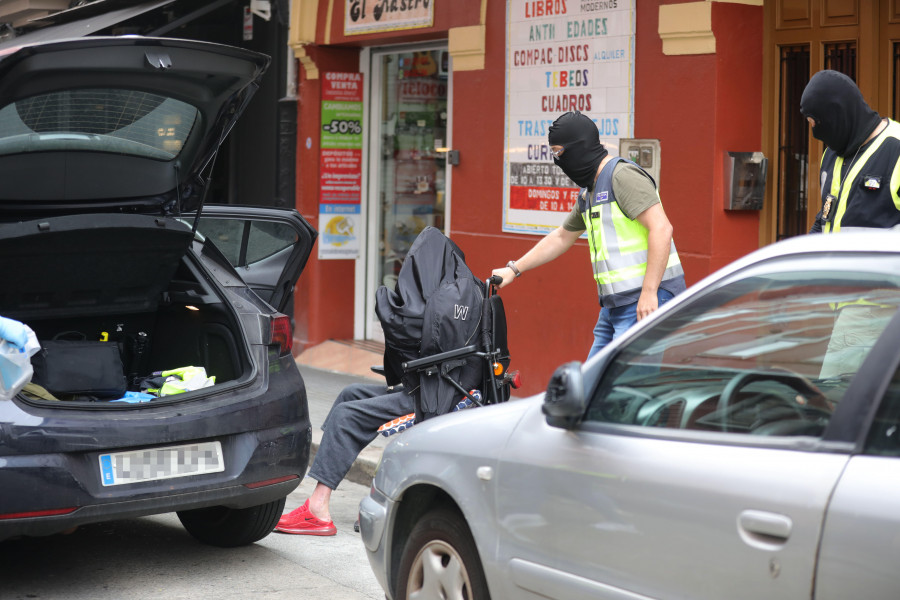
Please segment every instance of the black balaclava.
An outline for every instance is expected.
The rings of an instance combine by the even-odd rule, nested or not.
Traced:
[[[589,188],[593,185],[599,165],[608,152],[600,142],[598,129],[594,122],[579,111],[565,113],[556,119],[549,129],[548,134],[549,146],[558,145],[564,148],[563,154],[558,158],[554,157],[554,161],[571,180],[581,187]]]
[[[878,125],[881,119],[878,113],[871,109],[865,101],[859,89],[852,79],[842,73],[832,70],[824,70],[814,74],[804,90],[801,99],[801,114],[805,117],[812,117],[816,123],[812,130],[813,136],[839,155],[843,157],[853,156],[866,139]]]

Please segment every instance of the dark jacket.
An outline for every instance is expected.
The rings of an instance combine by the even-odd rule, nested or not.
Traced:
[[[380,286],[376,292],[376,312],[385,334],[385,373],[389,386],[402,382],[408,391],[417,397],[417,421],[448,412],[461,398],[461,394],[450,384],[438,376],[404,372],[401,366],[404,362],[479,343],[480,324],[485,292],[484,284],[474,276],[466,264],[464,254],[455,243],[434,227],[427,227],[418,235],[401,267],[395,289]],[[449,370],[449,375],[467,390],[482,384],[483,360],[472,356],[462,365]]]

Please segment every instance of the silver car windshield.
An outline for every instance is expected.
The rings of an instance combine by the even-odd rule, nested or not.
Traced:
[[[178,100],[143,91],[103,88],[60,91],[19,100],[0,109],[0,155],[45,151],[95,151],[131,155],[161,160],[171,160],[180,153],[197,120],[198,112],[196,108]]]

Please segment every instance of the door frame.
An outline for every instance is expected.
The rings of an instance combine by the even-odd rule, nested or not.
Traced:
[[[354,339],[374,340],[383,343],[384,336],[374,311],[375,302],[377,258],[379,253],[378,245],[379,237],[376,231],[378,215],[377,183],[380,136],[376,135],[380,124],[382,75],[375,62],[382,55],[402,52],[439,50],[448,50],[448,40],[440,40],[416,43],[363,48],[360,54],[360,71],[363,75],[363,108],[365,125],[363,129],[362,194],[361,221],[364,225],[361,232],[361,242],[362,254],[356,262],[354,276],[354,288],[356,292],[354,300]],[[448,53],[446,146],[452,149],[453,113],[453,57]],[[451,230],[452,182],[452,165],[445,163],[444,230],[448,235]]]
[[[297,235],[297,240],[289,252],[285,252],[289,246],[274,255],[254,263],[234,264],[229,263],[245,284],[252,289],[276,310],[290,316],[294,313],[293,300],[295,286],[307,263],[317,237],[318,233],[295,208],[285,208],[239,205],[205,204],[199,216],[198,232],[205,237],[202,226],[204,219],[240,222],[244,233],[239,243],[241,255],[245,255],[249,242],[249,225],[254,222],[271,222],[289,226]],[[185,219],[192,221],[198,217],[197,212],[184,215]],[[215,247],[216,240],[211,240]]]

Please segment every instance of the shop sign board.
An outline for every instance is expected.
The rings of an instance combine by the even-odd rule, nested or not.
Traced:
[[[434,0],[345,0],[344,35],[351,35],[429,27],[434,23]]]
[[[354,259],[360,256],[362,165],[363,77],[361,73],[327,72],[322,74],[320,149],[318,259]]]
[[[542,234],[560,226],[576,202],[578,190],[574,183],[554,164],[547,141],[548,128],[564,112],[578,110],[595,121],[600,139],[612,155],[618,155],[619,139],[633,137],[633,108],[635,0],[508,0],[507,20],[508,50],[507,62],[504,208],[503,231],[521,233]]]

